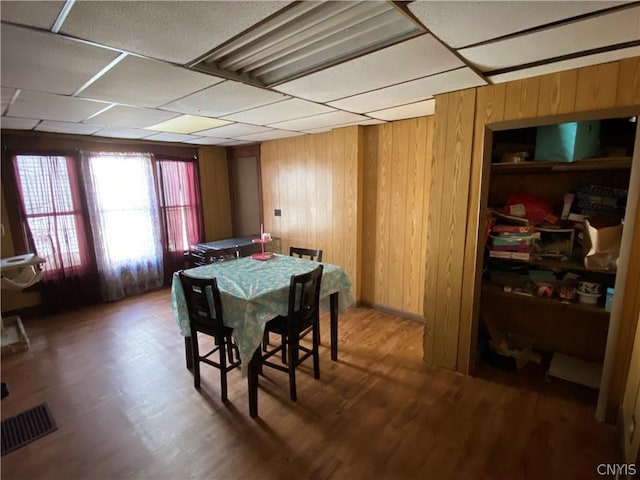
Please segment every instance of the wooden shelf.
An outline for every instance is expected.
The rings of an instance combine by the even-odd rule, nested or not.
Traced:
[[[588,312],[597,314],[607,318],[610,316],[610,312],[605,310],[603,306],[577,302],[564,302],[556,298],[546,298],[509,292],[504,291],[503,287],[498,285],[482,283],[482,292],[488,292],[495,295],[520,299],[525,302],[529,302],[535,304],[543,304],[557,306],[557,308]]]
[[[562,162],[532,161],[517,163],[491,163],[491,172],[495,174],[506,173],[533,173],[587,171],[610,170],[621,170],[630,169],[632,164],[632,157],[603,157],[586,159],[573,162]]]
[[[587,268],[581,263],[573,261],[564,261],[545,259],[519,260],[520,259],[509,259],[493,257],[489,257],[489,261],[511,262],[515,263],[531,265],[532,266],[544,268],[556,271],[561,270],[571,270],[588,272],[592,273],[612,275],[615,276],[618,271],[612,270],[600,270]]]

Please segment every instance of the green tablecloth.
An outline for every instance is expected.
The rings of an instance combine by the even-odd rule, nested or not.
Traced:
[[[196,278],[216,278],[221,294],[224,324],[234,329],[234,336],[238,344],[244,372],[255,350],[260,346],[266,322],[278,315],[286,315],[288,311],[288,300],[290,277],[313,270],[319,264],[313,261],[282,255],[276,255],[272,259],[265,261],[255,260],[249,257],[211,264],[187,270],[187,274]],[[321,303],[324,308],[329,309],[329,295],[339,292],[339,311],[343,313],[352,302],[351,291],[351,282],[345,271],[339,266],[323,263],[324,267],[321,285]],[[174,273],[171,294],[173,312],[183,336],[191,336],[184,293],[178,275]]]

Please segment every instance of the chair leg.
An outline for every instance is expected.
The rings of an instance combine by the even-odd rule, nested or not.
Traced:
[[[192,331],[191,334],[192,351],[192,355],[194,383],[194,388],[200,389],[200,371],[199,352],[199,348],[197,335],[197,331]]]
[[[224,403],[227,399],[227,371],[226,342],[226,338],[221,338],[219,342],[220,364],[221,394],[221,398]]]
[[[319,356],[319,339],[320,335],[318,329],[319,323],[316,318],[312,332],[312,345],[314,372],[314,379],[320,379]]]
[[[287,365],[287,341],[285,333],[281,334],[282,356],[282,362]]]
[[[233,346],[233,338],[229,337],[222,340],[226,343],[227,343],[227,352],[229,363],[233,363],[234,362],[233,353],[234,353]]]
[[[269,337],[269,332],[267,331],[265,331],[263,335],[262,347],[262,351],[265,352],[266,352],[269,344],[270,344]]]
[[[298,362],[299,350],[298,346],[299,338],[293,335],[289,335],[289,362],[288,367],[289,373],[290,393],[290,397],[292,401],[297,401],[296,380],[296,375],[295,371]]]

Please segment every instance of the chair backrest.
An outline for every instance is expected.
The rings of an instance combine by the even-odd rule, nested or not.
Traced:
[[[311,260],[322,262],[322,250],[316,249],[308,249],[297,247],[291,246],[289,254],[291,256],[296,256],[299,258],[303,258],[307,257]]]
[[[229,260],[232,260],[238,258],[238,247],[228,247],[228,248],[212,250],[207,250],[204,255],[205,264],[207,264]]]
[[[223,326],[222,308],[220,294],[216,278],[202,279],[191,277],[180,271],[179,276],[182,286],[186,302],[191,328],[205,327],[209,329],[213,328],[222,330]]]
[[[258,243],[253,243],[251,244],[239,246],[237,247],[238,251],[238,256],[241,257],[246,257],[251,255],[255,253],[260,253],[261,251],[261,245]]]
[[[311,321],[318,315],[319,307],[321,282],[323,269],[323,265],[319,265],[318,267],[310,272],[303,274],[291,276],[289,294],[288,317],[289,321],[307,324]]]

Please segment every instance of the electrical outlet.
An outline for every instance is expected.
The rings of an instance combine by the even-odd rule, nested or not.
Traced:
[[[281,209],[275,209],[274,211],[274,215],[277,216],[281,216]]]

